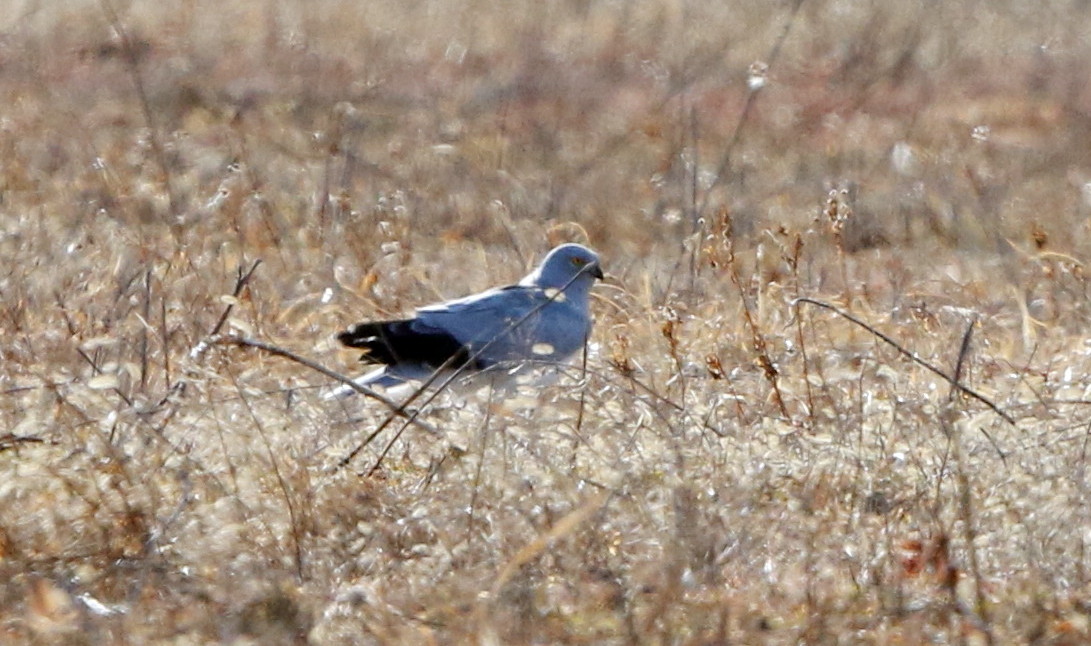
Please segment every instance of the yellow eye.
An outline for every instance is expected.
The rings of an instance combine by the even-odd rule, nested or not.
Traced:
[[[576,266],[583,266],[587,264],[586,260],[580,257],[572,257],[571,260],[572,264]]]

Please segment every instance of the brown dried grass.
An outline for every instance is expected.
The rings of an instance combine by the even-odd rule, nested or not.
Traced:
[[[1079,644],[1089,640],[1088,488],[1087,212],[1091,204],[1086,40],[1091,14],[1069,3],[959,2],[930,5],[806,1],[797,13],[775,3],[512,3],[189,2],[172,11],[150,1],[9,5],[0,16],[0,223],[0,420],[0,641],[7,643],[1000,643]],[[357,368],[329,339],[341,325],[518,278],[557,237],[584,237],[601,251],[612,279],[597,291],[595,332],[587,363],[557,383],[503,401],[487,393],[445,394],[419,412],[439,437],[396,421],[343,470],[335,467],[389,412],[373,400],[320,401],[327,378],[270,353],[203,343],[229,306],[223,330],[272,342],[345,373]],[[800,295],[834,302],[953,375],[967,325],[978,322],[960,378],[1016,419],[1013,426],[860,328],[823,310],[790,306]],[[755,60],[768,64],[766,87],[749,95],[745,76]],[[258,259],[264,261],[237,295],[235,279]]]

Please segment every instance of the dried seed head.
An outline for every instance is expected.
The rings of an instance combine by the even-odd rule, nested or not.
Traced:
[[[710,354],[705,358],[706,367],[710,376],[715,380],[721,380],[726,376],[722,366],[722,363],[716,355]]]
[[[630,339],[623,334],[617,334],[613,339],[611,346],[611,362],[623,375],[630,376],[636,371],[629,357]]]
[[[830,190],[827,197],[824,213],[828,222],[831,232],[835,235],[840,235],[846,222],[850,220],[853,214],[852,203],[851,187],[841,187]]]
[[[1032,224],[1032,230],[1031,235],[1037,249],[1042,250],[1047,246],[1048,240],[1048,235],[1038,222]]]

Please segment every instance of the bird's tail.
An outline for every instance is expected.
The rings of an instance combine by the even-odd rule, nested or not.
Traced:
[[[389,389],[407,384],[405,380],[394,375],[388,374],[387,366],[383,366],[353,380],[357,385],[365,387],[381,387],[385,389]],[[323,395],[323,399],[328,400],[342,399],[357,394],[356,390],[346,384],[342,384]]]

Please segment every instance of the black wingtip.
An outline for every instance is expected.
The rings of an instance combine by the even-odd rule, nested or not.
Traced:
[[[374,330],[369,329],[368,324],[358,324],[340,332],[336,336],[337,340],[345,346],[358,348],[367,347],[368,342],[375,336]]]
[[[450,359],[455,366],[463,365],[469,360],[469,349],[450,334],[440,330],[419,330],[414,328],[412,320],[361,322],[337,334],[336,338],[345,346],[365,350],[360,359],[365,362],[391,365],[402,362],[416,363],[438,367]]]

